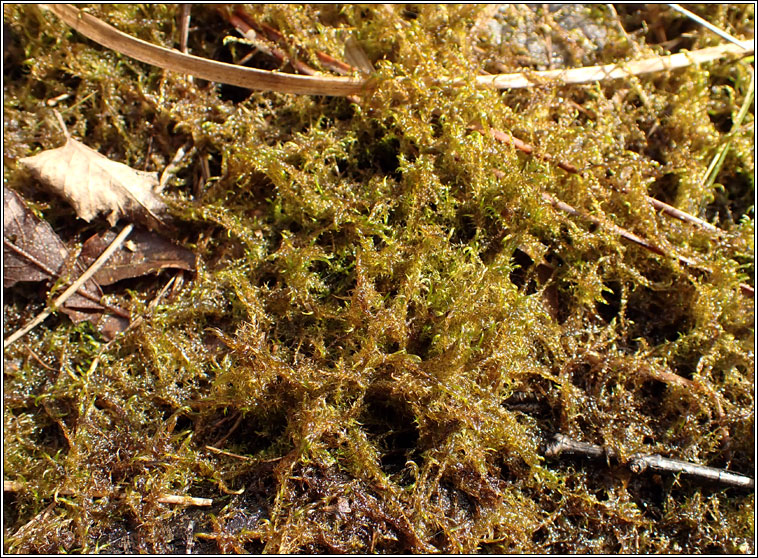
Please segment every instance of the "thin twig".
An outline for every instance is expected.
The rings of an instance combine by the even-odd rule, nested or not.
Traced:
[[[165,494],[160,494],[157,500],[159,503],[169,504],[206,507],[212,505],[213,500],[208,498],[190,497],[189,496]]]
[[[56,108],[55,110],[54,108],[53,112],[57,119],[62,131],[68,141],[70,138],[70,134],[61,115]]]
[[[264,35],[268,41],[278,44],[284,48],[289,46],[287,41],[283,35],[274,29],[264,24],[258,22],[247,14],[239,5],[229,17],[229,20],[244,37],[249,40],[260,50],[265,52],[274,58],[281,64],[289,62],[296,71],[305,75],[314,76],[325,75],[304,62],[292,56],[285,50],[283,50],[273,45],[261,45],[261,41],[258,35]]]
[[[577,174],[581,171],[574,165],[565,161],[556,160],[546,154],[535,151],[533,146],[517,138],[496,129],[490,129],[489,134],[497,140],[508,145],[512,145],[514,148],[552,164],[570,173]],[[724,231],[705,221],[650,196],[646,195],[645,197],[650,204],[657,209],[672,217],[697,226],[714,234],[721,235],[726,234]],[[470,128],[481,132],[484,129],[480,126],[475,125]]]
[[[656,254],[664,256],[674,257],[685,265],[694,266],[697,262],[685,256],[667,253],[666,251],[629,231],[611,223],[607,223],[594,216],[588,215],[561,201],[549,194],[542,192],[543,199],[558,209],[575,216],[583,218],[599,226],[609,229],[623,238],[637,244],[650,251]]]
[[[596,217],[583,213],[572,206],[562,201],[547,193],[543,192],[541,194],[543,199],[557,209],[571,215],[585,219],[597,225],[608,229],[625,239],[630,241],[654,253],[662,256],[675,257],[682,263],[686,265],[696,265],[697,262],[687,257],[676,254],[670,254],[659,247],[638,236],[635,234],[612,223],[608,223]],[[503,174],[501,170],[493,169],[494,173],[499,176]]]
[[[188,52],[188,38],[191,16],[191,4],[182,4],[180,12],[180,51],[186,55]],[[193,76],[188,75],[186,80],[190,83],[193,83]]]
[[[217,454],[226,456],[245,461],[253,461],[253,459],[249,457],[230,452],[210,445],[206,445],[205,448],[210,451]]]
[[[255,461],[260,464],[269,463],[275,462],[280,460],[284,457],[278,457],[260,460],[250,457],[237,454],[208,445],[206,445],[205,448],[214,453],[230,457],[241,460],[248,461]]]
[[[57,372],[57,370],[44,362],[35,352],[32,348],[27,345],[24,345],[24,349],[25,347],[34,360],[44,368],[52,372]]]
[[[620,32],[623,36],[628,44],[631,46],[635,53],[635,54],[639,54],[639,48],[636,42],[632,41],[625,29],[617,12],[613,4],[609,3],[605,5],[613,17],[613,18]]]
[[[342,76],[350,75],[358,71],[357,69],[346,63],[334,58],[326,53],[318,50],[315,54],[323,66],[328,69]]]
[[[242,65],[248,60],[257,52],[263,53],[276,61],[281,67],[288,61],[288,57],[286,53],[277,47],[270,44],[265,40],[259,37],[255,30],[244,20],[234,13],[229,15],[229,23],[231,23],[244,39],[234,39],[234,42],[241,42],[253,47],[252,52],[243,58],[238,64]],[[224,39],[225,46],[232,38],[228,37]],[[299,72],[307,75],[313,75],[313,72]]]
[[[490,129],[489,134],[497,140],[508,145],[512,145],[516,149],[550,163],[572,174],[578,174],[579,170],[572,164],[564,161],[556,160],[546,154],[535,151],[533,146],[511,135],[495,129]],[[479,131],[483,131],[482,126],[475,125],[470,128]]]
[[[4,238],[3,242],[4,246],[17,254],[36,266],[47,274],[52,278],[58,276],[57,272],[51,269],[51,268],[31,254],[27,252],[22,248],[9,241],[8,239]]]
[[[678,209],[655,198],[650,196],[646,196],[647,200],[655,208],[670,216],[680,220],[697,226],[709,232],[720,236],[725,234],[725,231],[697,217]]]
[[[597,218],[583,213],[571,206],[546,193],[542,193],[543,199],[558,209],[572,215],[586,219],[596,224],[610,229],[623,238],[639,245],[659,255],[676,257],[682,263],[686,265],[696,265],[695,261],[687,257],[676,254],[669,254],[659,247],[629,231],[611,223],[605,223]],[[580,172],[572,164],[560,161],[555,161],[552,157],[535,152],[533,146],[497,130],[489,130],[492,137],[517,149],[551,163],[568,172],[576,173]],[[650,196],[645,196],[648,202],[658,209],[671,216],[681,220],[701,227],[716,234],[725,234],[722,230],[698,218],[662,202]],[[739,283],[739,289],[745,296],[754,297],[754,288],[744,283]],[[470,127],[479,131],[483,130],[478,125]],[[501,172],[494,169],[493,172]]]
[[[8,337],[4,342],[4,348],[8,348],[12,343],[23,336],[45,320],[49,316],[60,308],[63,304],[67,300],[102,267],[111,256],[121,245],[129,234],[133,231],[134,224],[127,224],[108,247],[73,284],[68,287],[59,297],[54,300],[50,307],[41,313],[31,321]]]
[[[182,4],[180,14],[180,51],[186,54],[187,52],[188,37],[191,14],[191,4]]]
[[[690,11],[675,3],[670,3],[668,6],[678,12],[698,23],[719,36],[741,47],[743,46],[742,42],[737,39],[730,34]]]
[[[188,141],[186,144],[179,148],[171,161],[166,167],[160,177],[158,190],[162,191],[169,179],[171,175],[175,174],[181,161],[185,156],[191,144]]]
[[[215,442],[214,446],[219,446],[223,445],[226,440],[234,433],[241,423],[243,418],[243,414],[239,413],[238,417],[232,426],[224,436],[220,439]]]
[[[277,30],[263,23],[257,21],[240,6],[237,6],[233,14],[229,15],[229,20],[243,36],[253,41],[259,50],[263,50],[273,57],[281,64],[287,60],[296,71],[306,75],[316,76],[324,74],[300,60],[288,54],[291,45],[284,35]],[[336,73],[342,76],[351,74],[357,71],[354,67],[339,61],[320,51],[316,51],[316,55],[326,68],[335,68]],[[281,49],[275,46],[266,46],[264,50],[260,45],[259,34],[264,36],[269,41],[282,47]],[[359,103],[359,98],[353,94],[346,97],[350,102]],[[343,71],[347,67],[347,72]]]
[[[677,459],[668,458],[655,454],[647,454],[637,453],[628,460],[626,465],[633,473],[638,474],[648,470],[688,475],[698,479],[728,486],[744,488],[753,490],[756,482],[752,478],[725,470],[701,465]],[[553,441],[544,449],[547,457],[555,458],[563,454],[577,455],[592,458],[617,458],[615,452],[597,445],[574,440],[560,433],[555,433]]]
[[[583,218],[599,226],[607,228],[614,232],[623,238],[637,244],[650,251],[659,255],[671,257],[676,257],[683,265],[692,266],[698,265],[696,261],[690,258],[674,253],[668,253],[656,245],[653,244],[629,231],[611,223],[607,223],[593,216],[585,214],[565,203],[547,193],[542,192],[543,199],[558,209],[575,216]],[[752,298],[754,297],[754,287],[741,282],[739,285],[740,290],[743,294]]]
[[[630,459],[628,466],[632,472],[639,474],[649,469],[653,471],[684,474],[725,485],[754,489],[754,479],[721,469],[700,465],[681,460],[668,458],[658,455],[650,455],[636,454]]]

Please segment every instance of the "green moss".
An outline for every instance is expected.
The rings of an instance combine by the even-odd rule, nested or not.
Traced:
[[[346,34],[353,34],[375,64],[374,90],[359,101],[256,92],[234,103],[228,89],[156,69],[100,48],[32,5],[5,5],[3,19],[13,27],[17,48],[5,67],[5,185],[23,191],[64,238],[82,242],[100,223],[83,228],[68,209],[33,191],[15,160],[63,142],[46,99],[71,93],[58,107],[73,134],[106,155],[140,169],[161,170],[187,141],[196,148],[167,189],[179,241],[198,254],[198,271],[178,290],[151,304],[168,278],[146,279],[114,294],[142,322],[107,346],[91,326],[52,318],[5,352],[4,479],[24,482],[24,489],[6,498],[6,552],[180,552],[191,520],[199,552],[753,552],[753,495],[698,486],[684,479],[638,476],[602,463],[544,460],[544,442],[556,431],[612,448],[623,457],[644,450],[747,473],[754,468],[753,304],[739,290],[754,274],[752,112],[735,132],[727,125],[747,95],[748,63],[733,62],[621,82],[500,92],[476,88],[471,77],[511,48],[469,38],[482,8],[475,6],[253,6],[252,13],[290,38],[292,52],[317,67],[316,49],[342,59]],[[87,8],[116,27],[150,42],[172,47],[178,32],[174,7],[122,5]],[[625,242],[609,229],[559,211],[542,199],[546,192],[599,220],[634,232],[667,251],[696,259],[695,270]],[[212,58],[231,29],[215,9],[193,5],[192,53]],[[647,194],[712,221],[727,231],[721,239],[656,213]],[[4,308],[6,334],[40,310],[37,293],[13,289]],[[575,175],[490,138],[488,128],[509,132],[556,161],[568,161],[583,170]],[[738,30],[752,29],[753,8],[710,6],[715,23]],[[592,20],[607,27],[614,61],[635,55],[605,11],[592,10]],[[214,498],[212,509],[172,507],[157,501],[165,493]],[[728,138],[731,149],[713,185],[701,180],[714,154]],[[692,390],[665,380],[667,372],[691,381]],[[576,57],[602,57],[574,43]],[[447,77],[461,80],[455,87],[429,84]],[[200,183],[204,159],[212,176]]]

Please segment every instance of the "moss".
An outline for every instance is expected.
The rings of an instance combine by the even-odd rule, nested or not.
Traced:
[[[6,552],[182,552],[190,521],[200,552],[753,552],[753,495],[701,486],[682,479],[631,475],[623,468],[578,461],[545,461],[544,442],[555,431],[612,448],[623,457],[644,450],[747,473],[754,469],[753,304],[739,290],[754,274],[752,112],[735,132],[728,124],[747,93],[748,63],[715,64],[637,80],[500,92],[476,88],[471,77],[512,51],[492,38],[469,38],[481,6],[253,6],[250,12],[288,37],[292,52],[317,67],[316,49],[341,59],[346,35],[352,33],[375,64],[374,90],[360,101],[254,92],[235,102],[227,89],[149,67],[96,46],[33,5],[5,5],[3,18],[13,28],[17,49],[5,66],[5,185],[23,191],[64,238],[80,242],[101,223],[83,228],[68,209],[34,192],[15,160],[61,143],[47,99],[71,93],[58,107],[72,132],[98,151],[137,168],[160,171],[187,141],[196,147],[168,189],[177,240],[198,253],[198,272],[182,288],[151,305],[166,275],[112,293],[142,321],[108,346],[92,328],[55,317],[4,352],[4,478],[24,482],[23,490],[6,497]],[[173,7],[123,5],[86,8],[129,34],[172,48],[178,32]],[[543,199],[546,192],[603,222],[637,233],[663,249],[696,259],[694,269],[624,242],[609,229],[561,212]],[[230,29],[216,8],[193,6],[192,53],[213,58]],[[647,194],[714,221],[727,232],[720,239],[654,212]],[[42,302],[35,292],[7,291],[4,331],[10,332],[34,315]],[[573,175],[489,137],[489,128],[510,132],[554,160],[572,163],[583,171]],[[709,17],[737,31],[752,29],[753,7],[707,7]],[[586,16],[606,28],[613,61],[635,55],[605,11],[592,9]],[[164,492],[214,498],[211,510],[171,507],[157,501]],[[731,149],[712,187],[701,180],[717,148],[729,138]],[[608,62],[586,43],[565,36],[575,60]],[[440,76],[461,80],[456,87],[429,84]],[[694,388],[686,389],[658,372],[676,373]],[[631,38],[644,53],[653,51],[639,33]],[[638,13],[621,17],[632,33]],[[212,173],[202,182],[202,159]],[[528,17],[511,9],[502,18]],[[711,44],[703,33],[694,47]]]

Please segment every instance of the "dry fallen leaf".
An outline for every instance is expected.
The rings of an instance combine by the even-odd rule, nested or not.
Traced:
[[[42,152],[34,156],[20,159],[19,163],[27,167],[40,180],[71,203],[79,217],[89,222],[100,213],[105,213],[112,226],[123,216],[139,221],[151,228],[162,222],[158,216],[166,207],[158,195],[158,174],[135,170],[123,164],[111,160],[73,138],[69,138],[64,146]]]
[[[108,285],[124,279],[138,277],[167,268],[172,268],[193,271],[195,267],[195,255],[191,252],[175,245],[157,234],[143,230],[135,230],[130,236],[130,240],[111,256],[109,260],[99,269],[93,278],[101,285]],[[79,262],[86,267],[92,263],[114,239],[116,235],[112,230],[100,234],[94,235],[85,242],[79,257]]]
[[[37,218],[29,209],[18,194],[12,190],[3,187],[3,238],[4,242],[3,283],[4,288],[10,288],[18,282],[28,281],[33,282],[51,279],[62,266],[68,255],[67,248],[48,223]]]

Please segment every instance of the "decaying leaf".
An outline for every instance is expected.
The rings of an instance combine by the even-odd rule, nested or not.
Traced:
[[[11,189],[3,188],[4,256],[3,283],[4,288],[10,288],[18,282],[30,282],[57,279],[59,275],[64,274],[64,267],[69,258],[69,251],[63,242],[46,221],[38,219],[30,210],[19,195]],[[84,291],[96,300],[94,301],[77,294],[66,302],[71,307],[103,310],[96,301],[103,295],[96,282],[92,280],[84,284]],[[73,271],[81,273],[82,269],[77,269]]]
[[[4,288],[9,288],[20,282],[54,281],[60,276],[79,276],[84,270],[80,262],[72,263],[68,248],[48,223],[36,217],[16,192],[3,187],[3,254],[4,258],[3,281]],[[81,289],[67,300],[61,309],[75,323],[87,320],[96,324],[107,337],[111,337],[128,326],[128,321],[122,317],[111,316],[104,313],[105,307],[98,302],[102,296],[102,292],[97,282],[92,279],[85,283]]]
[[[20,197],[12,190],[3,187],[3,232],[4,244],[3,287],[9,288],[21,281],[40,281],[50,279],[63,264],[68,254],[66,247],[48,223],[35,217]]]
[[[191,252],[172,243],[157,234],[143,230],[135,230],[130,236],[130,240],[117,251],[112,256],[94,276],[95,280],[101,285],[108,285],[124,279],[137,277],[168,268],[182,269],[190,271],[195,269],[195,255]],[[90,265],[114,239],[116,235],[113,231],[107,231],[101,234],[94,235],[85,242],[80,255],[79,260],[85,267]]]
[[[69,138],[62,147],[44,151],[34,156],[20,159],[19,163],[30,169],[37,178],[72,204],[78,216],[87,221],[102,213],[106,214],[108,221],[113,225],[123,216],[142,222],[151,228],[160,223],[159,215],[166,207],[158,195],[158,174],[135,170],[123,164],[111,160],[73,138]]]

